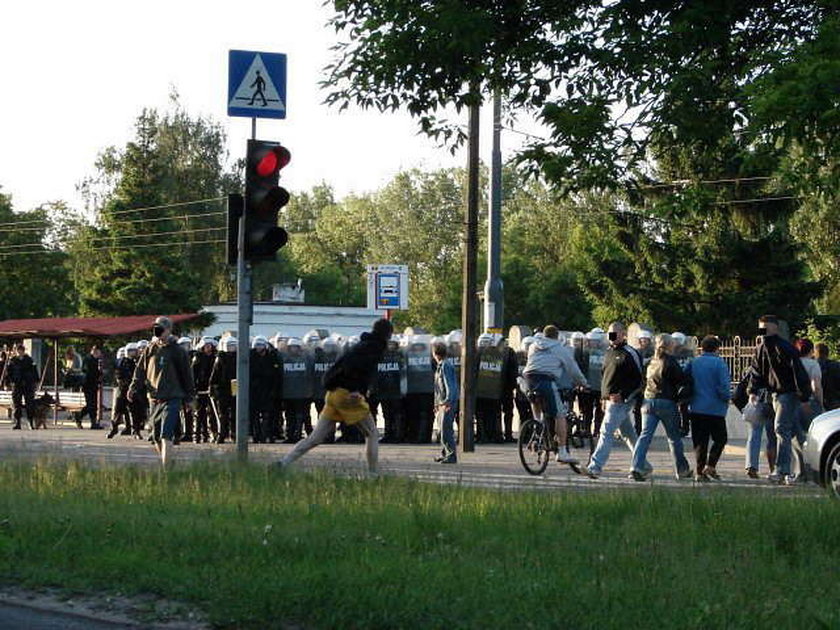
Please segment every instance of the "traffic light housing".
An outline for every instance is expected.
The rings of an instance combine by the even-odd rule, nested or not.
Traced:
[[[286,230],[278,226],[278,212],[289,202],[290,196],[286,189],[278,185],[280,170],[288,164],[291,157],[289,151],[279,143],[252,139],[248,141],[247,149],[244,206],[245,225],[244,250],[245,259],[251,262],[276,260],[276,252],[288,242],[288,235]]]

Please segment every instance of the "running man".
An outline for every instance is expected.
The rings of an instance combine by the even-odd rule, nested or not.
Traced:
[[[281,460],[274,464],[277,468],[284,469],[320,443],[334,431],[337,423],[342,422],[348,425],[358,425],[365,437],[368,469],[371,473],[377,472],[378,456],[378,432],[367,402],[364,397],[377,373],[377,367],[393,331],[392,323],[384,318],[374,322],[371,333],[363,333],[359,342],[337,361],[324,376],[324,385],[326,390],[325,403],[312,433],[305,439],[301,441]]]

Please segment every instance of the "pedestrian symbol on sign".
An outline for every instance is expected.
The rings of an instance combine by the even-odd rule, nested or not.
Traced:
[[[254,101],[258,95],[262,99],[263,107],[267,106],[267,102],[264,93],[265,84],[265,80],[263,79],[259,70],[256,70],[256,78],[250,87],[257,87],[253,94],[249,103],[250,106],[254,105]]]

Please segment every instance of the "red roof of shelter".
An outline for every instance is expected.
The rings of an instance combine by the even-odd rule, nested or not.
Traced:
[[[52,318],[7,320],[0,322],[0,337],[41,338],[82,337],[103,337],[125,335],[137,332],[150,330],[157,315],[138,315],[136,316],[88,318]],[[179,323],[200,317],[197,312],[188,314],[168,315],[173,324]]]

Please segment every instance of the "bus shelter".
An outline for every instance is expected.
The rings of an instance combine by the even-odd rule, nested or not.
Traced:
[[[118,317],[14,319],[0,322],[0,339],[12,340],[39,339],[51,342],[51,349],[41,371],[41,378],[37,391],[42,390],[46,375],[51,365],[53,372],[53,396],[55,400],[53,407],[53,422],[57,422],[59,409],[63,408],[59,383],[59,367],[60,347],[62,340],[83,338],[100,342],[112,337],[117,337],[149,332],[157,315],[135,315]],[[187,313],[185,314],[166,315],[175,326],[184,324],[207,317],[200,313]],[[98,417],[102,419],[103,401],[103,386],[100,382],[98,398]],[[0,375],[0,384],[5,382],[9,356],[3,365],[3,369]]]

